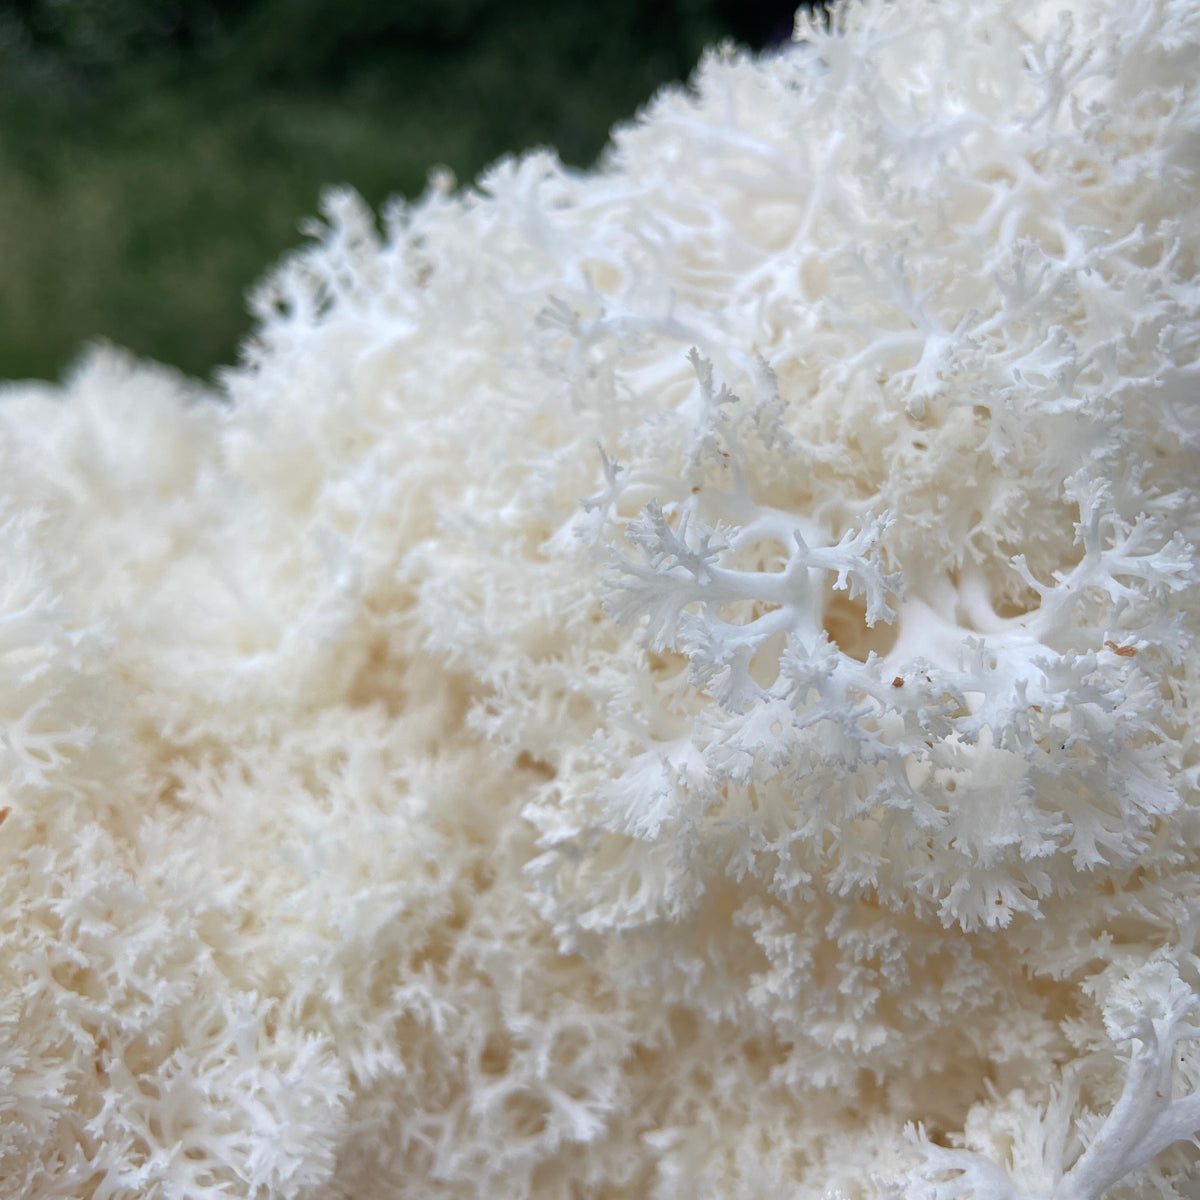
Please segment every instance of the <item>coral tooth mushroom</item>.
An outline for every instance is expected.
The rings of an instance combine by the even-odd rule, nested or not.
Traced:
[[[258,327],[239,364],[210,389],[107,348],[90,352],[63,386],[8,385],[0,403],[0,1192],[27,1200],[474,1197],[1186,1200],[1200,1189],[1200,571],[1200,7],[1192,1],[862,0],[798,22],[795,45],[759,59],[724,48],[615,135],[603,164],[581,175],[543,152],[501,162],[467,190],[438,174],[423,199],[373,216],[352,193],[331,192],[311,245],[280,264],[252,296]]]

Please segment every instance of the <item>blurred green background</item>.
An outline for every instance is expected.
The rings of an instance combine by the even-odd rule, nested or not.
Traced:
[[[730,37],[756,48],[788,38],[794,2],[760,0],[312,0],[0,0],[0,378],[58,377],[87,341],[102,337],[202,377],[233,358],[249,324],[241,297],[281,252],[299,243],[298,221],[315,210],[322,184],[347,182],[376,205],[392,194],[418,195],[432,165],[447,164],[464,183],[504,152],[552,144],[571,165],[592,163],[614,121],[630,117],[664,82],[686,78],[705,46]]]

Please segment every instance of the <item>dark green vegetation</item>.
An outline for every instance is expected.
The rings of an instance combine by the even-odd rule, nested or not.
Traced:
[[[419,195],[431,166],[445,163],[465,182],[497,156],[535,145],[554,145],[569,164],[586,165],[598,155],[612,122],[630,116],[663,82],[685,78],[704,46],[731,36],[756,47],[788,36],[791,4],[775,0],[261,0],[0,0],[0,377],[57,376],[86,341],[103,337],[201,376],[233,358],[248,325],[241,294],[281,252],[296,244],[298,220],[315,210],[322,184],[350,182],[374,205],[394,194]]]

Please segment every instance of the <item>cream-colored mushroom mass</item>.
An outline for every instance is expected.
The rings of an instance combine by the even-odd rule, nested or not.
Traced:
[[[1200,570],[1200,7],[1192,0],[864,0],[799,23],[795,45],[759,58],[723,49],[616,134],[600,168],[577,174],[543,151],[500,163],[468,190],[436,174],[424,199],[374,218],[352,193],[330,194],[312,244],[279,266],[252,297],[258,325],[241,363],[210,389],[107,348],[91,351],[64,386],[9,385],[0,397],[0,1190],[12,1200],[466,1198],[1185,1200],[1200,1188]]]

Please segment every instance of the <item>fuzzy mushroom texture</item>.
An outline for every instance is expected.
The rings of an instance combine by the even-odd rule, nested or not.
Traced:
[[[240,362],[209,388],[101,347],[62,385],[8,385],[0,412],[0,1192],[34,1200],[566,1197],[734,1200],[1189,1200],[1200,1186],[1200,655],[1200,187],[1200,8],[1193,1],[863,0],[799,22],[794,46],[757,58],[723,48],[621,129],[597,170],[578,174],[544,151],[501,162],[467,190],[436,174],[425,197],[374,217],[352,193],[330,192],[312,243],[276,268],[251,297],[259,325]]]

